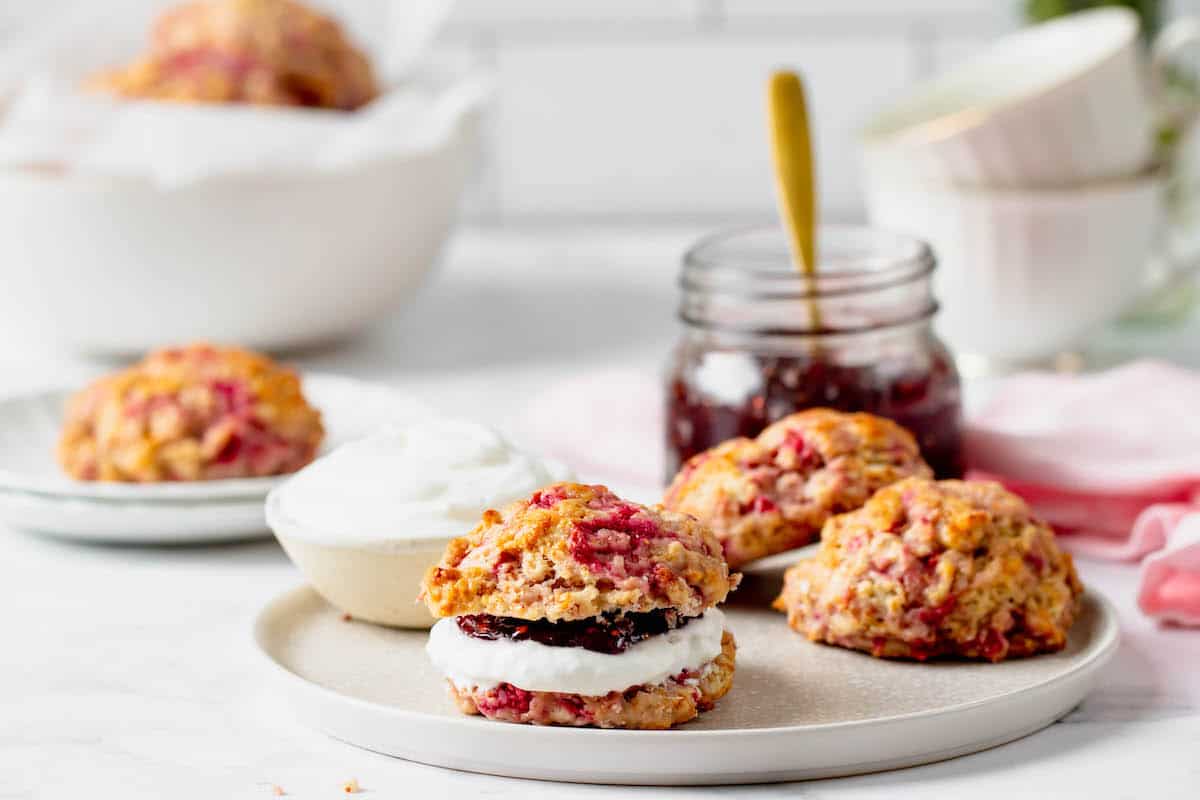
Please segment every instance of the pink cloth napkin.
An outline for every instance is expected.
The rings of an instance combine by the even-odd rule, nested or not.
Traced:
[[[985,411],[971,418],[967,435],[968,457],[973,477],[997,479],[1022,496],[1064,536],[1063,542],[1075,552],[1101,558],[1136,560],[1144,558],[1139,599],[1143,611],[1166,621],[1200,625],[1200,374],[1164,363],[1145,361],[1093,375],[1028,374],[1003,380]]]
[[[540,452],[568,463],[582,478],[653,488],[656,495],[662,491],[665,467],[663,413],[664,399],[661,377],[645,370],[615,366],[574,374],[532,398],[517,425],[517,434]]]
[[[1176,624],[1200,626],[1200,509],[1194,509],[1178,516],[1170,528],[1160,524],[1156,527],[1165,542],[1163,548],[1149,555],[1142,563],[1138,603],[1143,612],[1159,619]]]

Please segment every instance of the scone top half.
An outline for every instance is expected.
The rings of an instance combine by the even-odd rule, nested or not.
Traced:
[[[932,478],[933,472],[923,459],[913,435],[892,420],[865,413],[847,413],[816,407],[787,416],[763,430],[755,439],[735,438],[693,457],[683,466],[668,489],[663,502],[667,508],[694,516],[712,528],[722,543],[727,560],[735,568],[747,562],[807,544],[817,536],[829,516],[859,508],[878,489],[910,476]]]
[[[710,530],[689,515],[643,506],[621,499],[603,486],[559,482],[498,511],[489,510],[475,529],[450,543],[441,561],[426,572],[422,595],[432,614],[441,617],[481,614],[532,620],[565,621],[584,620],[608,614],[671,610],[692,618],[724,600],[740,576],[731,575],[719,542]]]
[[[922,659],[943,655],[993,660],[1059,650],[1066,645],[1068,631],[1078,611],[1082,588],[1069,555],[1061,550],[1050,527],[1036,518],[1022,499],[995,483],[907,479],[880,490],[859,510],[832,518],[824,528],[818,554],[789,568],[776,608],[787,613],[791,626],[814,640],[868,651],[878,656]]]

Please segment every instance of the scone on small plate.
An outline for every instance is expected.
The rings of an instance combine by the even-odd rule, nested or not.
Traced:
[[[776,608],[787,613],[789,625],[812,640],[865,651],[878,657],[924,660],[941,655],[994,661],[1061,650],[1079,609],[1082,589],[1070,555],[1061,550],[1050,527],[1033,516],[1025,501],[995,483],[909,479],[879,490],[860,510],[832,518],[825,526],[818,554],[789,568]]]
[[[430,611],[440,619],[431,632],[427,654],[446,677],[452,697],[463,712],[506,722],[611,728],[664,729],[692,719],[715,704],[731,687],[735,664],[735,642],[718,607],[738,582],[723,559],[719,542],[707,528],[686,515],[625,501],[604,487],[559,482],[498,511],[488,510],[474,531],[451,542],[440,562],[427,571],[421,593]]]
[[[320,413],[304,397],[299,375],[264,356],[244,350],[201,343],[156,351],[130,368],[97,380],[70,399],[56,453],[63,470],[77,480],[147,483],[260,477],[293,473],[313,460],[325,434]]]
[[[829,516],[858,508],[878,489],[910,476],[932,477],[932,471],[922,459],[916,441],[908,431],[890,420],[865,413],[847,413],[826,409],[809,409],[784,418],[763,430],[755,439],[735,438],[699,454],[684,464],[665,494],[664,507],[692,515],[711,527],[720,540],[730,566],[736,568],[751,561],[802,546],[814,540]]]

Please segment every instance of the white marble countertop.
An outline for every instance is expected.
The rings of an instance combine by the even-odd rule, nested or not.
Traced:
[[[1135,568],[1081,560],[1082,578],[1116,603],[1124,630],[1121,649],[1086,702],[1059,724],[1009,745],[949,762],[883,774],[789,785],[680,789],[633,789],[530,782],[445,771],[361,751],[300,727],[275,698],[250,642],[250,621],[266,602],[301,579],[272,541],[218,547],[140,548],[86,546],[0,529],[0,593],[6,637],[0,649],[0,798],[267,798],[275,784],[295,798],[338,798],[342,782],[354,777],[370,797],[469,796],[528,798],[655,796],[675,798],[738,797],[891,798],[924,792],[951,797],[1200,798],[1200,631],[1160,629],[1140,615],[1132,602]],[[295,360],[305,367],[385,380],[452,411],[505,427],[513,424],[532,395],[571,371],[601,364],[658,364],[674,334],[672,283],[680,249],[697,231],[681,229],[641,231],[591,229],[529,232],[466,231],[458,237],[444,269],[413,308],[356,343],[299,355]],[[0,391],[75,381],[106,366],[32,351],[22,341],[0,346]]]

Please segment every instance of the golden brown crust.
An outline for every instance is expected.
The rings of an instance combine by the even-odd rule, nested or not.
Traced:
[[[1082,589],[1070,556],[1059,548],[1051,528],[1034,517],[1023,500],[995,483],[909,479],[880,490],[860,510],[832,518],[824,528],[819,553],[789,568],[776,608],[787,613],[790,626],[811,639],[870,652],[877,656],[922,659],[943,655],[996,660],[1062,649],[1078,609]]]
[[[130,368],[97,380],[70,399],[57,451],[58,460],[68,474],[77,479],[134,482],[183,481],[282,474],[295,471],[311,461],[324,435],[320,413],[309,405],[302,394],[299,376],[265,357],[244,350],[197,344],[154,352]]]
[[[588,696],[549,692],[528,692],[506,684],[489,690],[461,689],[448,682],[452,698],[463,714],[481,714],[493,720],[528,724],[662,730],[691,720],[710,708],[731,689],[736,661],[736,644],[733,635],[727,631],[722,636],[722,653],[696,673],[685,672],[661,684],[633,687],[623,692],[612,692],[604,696]]]
[[[910,433],[892,421],[865,413],[846,413],[823,409],[811,409],[788,416],[765,429],[755,440],[742,438],[727,441],[690,459],[675,477],[664,498],[665,507],[695,516],[715,530],[731,567],[812,542],[829,516],[858,508],[879,488],[909,476],[933,477]]]
[[[593,618],[605,613],[675,609],[685,616],[695,616],[722,601],[735,586],[739,576],[731,576],[715,536],[705,527],[687,515],[638,505],[621,499],[603,487],[561,482],[544,488],[529,498],[514,502],[501,511],[488,510],[475,530],[450,542],[441,561],[426,572],[421,595],[435,617],[481,614],[529,619],[570,620]]]
[[[153,27],[149,52],[127,67],[97,75],[90,86],[126,97],[189,102],[241,102],[262,105],[308,106],[350,110],[366,104],[379,93],[369,60],[351,44],[340,26],[333,19],[294,0],[197,0],[167,11]]]

